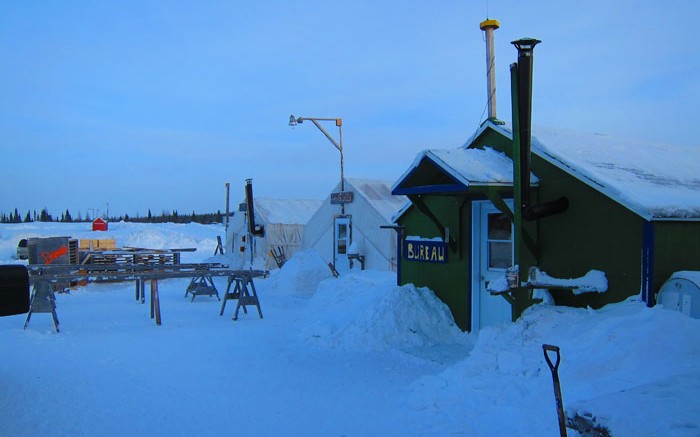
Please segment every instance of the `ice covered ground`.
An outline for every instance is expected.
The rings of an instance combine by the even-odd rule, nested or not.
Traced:
[[[531,309],[517,322],[483,330],[478,336],[461,333],[452,323],[449,312],[429,290],[408,286],[396,287],[394,275],[368,271],[332,279],[327,268],[313,253],[302,252],[268,278],[255,281],[265,319],[259,319],[255,309],[232,322],[233,305],[228,305],[224,316],[219,316],[220,304],[214,297],[183,298],[187,280],[176,279],[160,281],[163,326],[156,326],[149,316],[149,305],[135,301],[133,283],[94,284],[56,296],[61,333],[55,334],[49,314],[36,313],[25,331],[23,315],[0,318],[0,436],[248,435],[361,436],[411,435],[420,436],[555,436],[558,430],[551,375],[542,355],[542,343],[561,346],[560,376],[565,408],[571,412],[590,413],[615,436],[700,436],[700,321],[658,308],[649,309],[633,300],[596,310],[540,306]],[[36,224],[0,225],[0,263],[21,263],[13,258],[17,242],[22,237],[68,235],[79,238],[116,238],[118,246],[161,248],[197,247],[197,252],[183,253],[183,263],[209,260],[223,229],[219,226],[111,223],[108,233],[92,233],[88,224]],[[217,279],[218,290],[223,291],[225,280]]]

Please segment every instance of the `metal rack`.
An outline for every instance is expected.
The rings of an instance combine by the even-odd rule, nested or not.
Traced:
[[[33,288],[32,295],[32,304],[36,301],[36,305],[31,305],[25,326],[29,323],[32,312],[52,312],[55,326],[58,333],[58,321],[55,309],[55,301],[53,285],[76,281],[96,282],[101,281],[135,281],[136,299],[145,304],[145,282],[150,281],[151,318],[155,318],[156,325],[161,325],[161,316],[158,286],[158,280],[174,278],[193,278],[193,281],[199,278],[213,285],[212,277],[228,277],[228,286],[224,306],[227,299],[240,299],[235,314],[242,305],[245,313],[245,304],[256,304],[262,318],[259,304],[253,283],[253,278],[268,276],[269,270],[249,270],[231,269],[227,266],[219,263],[163,264],[139,264],[120,262],[121,263],[76,265],[68,264],[33,265],[27,267],[30,284]],[[237,286],[233,289],[244,290],[246,292],[234,294],[227,292],[233,282]],[[254,300],[248,292],[248,284],[252,288]],[[48,299],[49,305],[41,305]]]

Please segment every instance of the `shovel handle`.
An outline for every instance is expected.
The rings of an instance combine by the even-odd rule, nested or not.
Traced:
[[[545,358],[552,372],[557,372],[560,362],[560,348],[557,346],[547,344],[543,344],[542,346]],[[554,352],[556,355],[556,361],[557,362],[553,363],[549,355],[550,352]]]

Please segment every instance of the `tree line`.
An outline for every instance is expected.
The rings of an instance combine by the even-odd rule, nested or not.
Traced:
[[[210,213],[196,214],[194,211],[190,214],[180,214],[175,210],[170,212],[164,211],[158,215],[154,215],[149,209],[146,217],[131,217],[127,214],[102,218],[109,222],[117,222],[122,221],[129,222],[152,223],[189,223],[194,222],[203,224],[222,223],[224,215],[219,210],[215,213]],[[12,213],[0,213],[0,223],[46,222],[64,222],[68,223],[77,222],[92,222],[96,217],[91,217],[87,214],[84,218],[79,211],[75,217],[67,210],[59,215],[54,216],[44,207],[39,213],[36,210],[28,211],[22,216],[16,207]]]

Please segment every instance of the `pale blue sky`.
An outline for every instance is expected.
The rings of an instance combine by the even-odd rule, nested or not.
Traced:
[[[510,121],[509,64],[517,59],[510,41],[527,36],[544,41],[535,49],[533,123],[549,127],[601,132],[668,143],[700,145],[696,133],[700,118],[700,52],[698,48],[700,3],[695,1],[450,1],[282,1],[232,2],[130,1],[108,2],[50,0],[39,2],[3,2],[0,8],[0,175],[0,212],[49,209],[52,214],[110,208],[110,214],[144,215],[174,209],[183,214],[224,210],[224,183],[231,182],[231,202],[241,201],[245,178],[253,178],[256,196],[323,199],[339,179],[339,153],[310,122],[290,129],[288,115],[344,118],[345,176],[395,180],[424,148],[452,148],[463,144],[484,119],[486,102],[485,47],[479,23],[488,16],[501,22],[496,38],[498,116]],[[337,129],[330,123],[328,132],[337,137]]]

